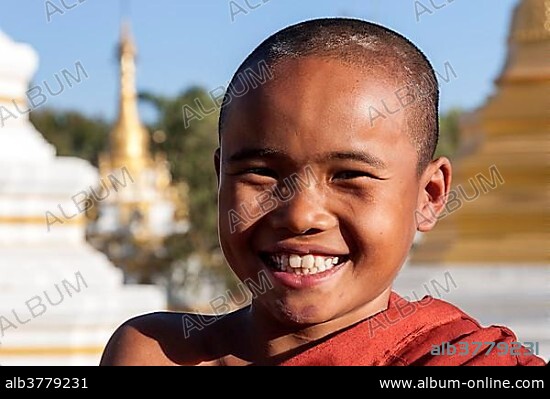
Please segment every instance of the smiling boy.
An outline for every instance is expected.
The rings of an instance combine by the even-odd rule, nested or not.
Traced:
[[[447,158],[432,159],[438,139],[438,90],[434,72],[427,58],[408,40],[387,28],[359,20],[334,18],[308,21],[287,28],[269,37],[252,52],[235,73],[221,111],[219,127],[220,145],[215,154],[219,199],[219,236],[223,254],[240,280],[259,282],[259,276],[268,276],[271,288],[254,298],[252,305],[219,318],[185,314],[202,326],[184,338],[181,313],[156,313],[129,320],[115,332],[105,351],[101,364],[190,364],[213,365],[272,364],[303,365],[389,365],[476,364],[543,365],[543,361],[520,346],[515,354],[487,353],[487,344],[475,353],[434,354],[433,349],[448,342],[503,342],[510,347],[517,340],[509,329],[494,326],[485,328],[449,303],[429,298],[423,303],[409,303],[392,292],[392,284],[407,257],[416,231],[426,232],[434,228],[437,216],[444,208],[451,181],[451,165]],[[268,64],[272,79],[238,96],[240,71],[257,69]],[[296,185],[295,176],[307,177],[306,184]],[[245,208],[247,217],[234,219]]]

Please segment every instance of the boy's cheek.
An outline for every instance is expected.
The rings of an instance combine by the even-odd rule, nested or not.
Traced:
[[[379,239],[383,239],[390,235],[395,231],[402,231],[403,227],[407,222],[405,216],[407,212],[399,206],[386,202],[380,202],[376,204],[364,205],[359,204],[349,209],[346,219],[347,225],[354,226],[358,230],[362,231],[362,234],[368,235]],[[412,214],[412,210],[409,212]]]
[[[415,230],[414,224],[408,223],[406,218],[402,214],[381,209],[373,209],[372,211],[364,212],[360,218],[356,218],[350,221],[351,225],[355,227],[348,235],[359,249],[360,255],[364,254],[363,261],[369,263],[373,261],[377,264],[384,264],[391,265],[399,263],[404,256],[405,258],[413,239]]]
[[[236,199],[232,201],[228,201],[222,205],[220,201],[219,214],[219,225],[220,235],[227,238],[229,240],[233,240],[237,239],[239,235],[245,234],[258,220],[261,216],[261,209],[254,206],[250,201]]]

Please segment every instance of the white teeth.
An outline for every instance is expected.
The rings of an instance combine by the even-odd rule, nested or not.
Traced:
[[[310,269],[314,266],[315,262],[314,256],[310,254],[303,256],[302,258],[301,267],[306,269]]]
[[[295,254],[271,254],[271,260],[278,270],[299,275],[305,275],[321,273],[330,269],[343,260],[339,257],[333,257],[317,256],[310,254],[302,256]]]
[[[300,268],[301,266],[301,257],[295,254],[291,254],[289,258],[289,263],[292,268]]]
[[[319,256],[315,256],[315,267],[318,268],[322,265],[324,266],[324,258]]]

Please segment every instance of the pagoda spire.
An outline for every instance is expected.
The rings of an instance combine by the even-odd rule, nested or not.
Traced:
[[[113,167],[145,165],[150,162],[149,139],[148,133],[140,121],[137,104],[136,82],[136,70],[135,63],[136,49],[131,35],[129,23],[124,23],[121,32],[121,39],[119,47],[120,71],[120,90],[118,119],[110,136],[110,154]]]

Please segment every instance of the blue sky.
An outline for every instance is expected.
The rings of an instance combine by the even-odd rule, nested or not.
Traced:
[[[118,81],[115,51],[122,14],[130,16],[139,55],[138,66],[138,89],[172,96],[192,85],[200,85],[209,90],[225,84],[246,55],[267,36],[285,26],[314,17],[341,16],[364,18],[387,26],[407,36],[427,54],[435,68],[444,74],[444,63],[449,62],[458,77],[442,85],[441,104],[442,111],[454,106],[469,109],[480,105],[493,89],[493,82],[502,68],[506,53],[506,41],[512,10],[518,0],[485,0],[481,1],[447,0],[241,0],[156,0],[52,0],[48,1],[38,0],[2,0],[0,11],[0,29],[17,41],[30,43],[38,52],[41,62],[33,81],[39,84],[44,81],[55,87],[54,74],[64,69],[75,71],[75,62],[80,61],[90,77],[81,83],[48,100],[47,106],[78,110],[90,116],[102,116],[110,120],[116,116]],[[145,119],[150,121],[154,114],[144,108]]]

